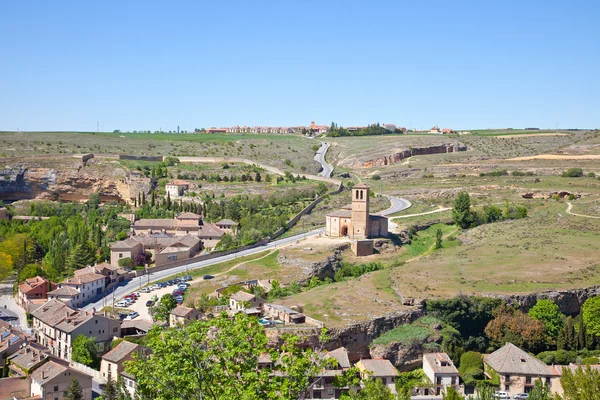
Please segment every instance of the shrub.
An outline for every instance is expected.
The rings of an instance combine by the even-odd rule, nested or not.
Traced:
[[[583,175],[583,170],[580,168],[569,168],[569,169],[563,172],[561,176],[564,177],[582,177]]]
[[[512,172],[512,176],[535,176],[535,173],[531,171],[526,172],[514,171]]]
[[[372,176],[371,179],[375,181],[377,181],[381,179],[380,175],[376,174]]]
[[[588,177],[593,178],[595,177],[595,173],[593,172],[589,172],[587,175]]]
[[[127,258],[123,258],[118,261],[118,265],[121,267],[128,268],[132,268],[134,263],[132,259],[129,257],[125,257]]]

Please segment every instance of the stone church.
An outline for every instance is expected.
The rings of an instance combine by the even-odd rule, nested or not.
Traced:
[[[354,240],[361,240],[379,237],[388,237],[388,218],[386,217],[369,213],[369,198],[370,190],[368,186],[362,183],[352,187],[352,204],[341,210],[331,213],[326,216],[326,235],[332,237],[348,237]]]

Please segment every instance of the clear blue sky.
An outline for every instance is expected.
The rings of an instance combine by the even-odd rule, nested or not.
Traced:
[[[0,130],[95,130],[97,120],[105,130],[184,129],[238,125],[308,125],[311,120],[328,125],[333,121],[344,126],[382,122],[427,129],[434,125],[459,129],[497,127],[600,127],[600,1],[586,1],[348,1],[80,1],[18,1],[4,1],[0,8]]]

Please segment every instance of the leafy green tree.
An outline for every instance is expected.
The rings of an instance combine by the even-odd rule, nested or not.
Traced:
[[[0,252],[0,281],[2,281],[12,274],[13,270],[13,265],[12,258],[10,255],[3,252]]]
[[[91,193],[88,199],[87,203],[90,207],[92,209],[97,209],[100,203],[100,197],[98,193],[96,192],[92,192],[94,193]]]
[[[99,358],[97,354],[97,350],[96,346],[95,337],[87,337],[81,334],[73,340],[72,349],[72,359],[77,362],[90,367],[95,367],[99,366]]]
[[[464,400],[464,396],[460,395],[457,391],[453,386],[448,386],[443,394],[443,399],[446,400]]]
[[[588,334],[595,336],[600,336],[600,296],[592,297],[587,299],[583,305],[581,315],[586,329]]]
[[[541,379],[537,379],[534,387],[529,394],[528,400],[552,400],[553,397],[549,388],[543,383]]]
[[[566,320],[557,338],[557,346],[558,350],[574,350],[578,348],[577,338],[573,318],[569,316]]]
[[[568,368],[564,368],[561,378],[561,383],[564,391],[563,400],[595,400],[600,398],[600,371],[591,368],[587,365],[584,369],[580,367],[573,372]]]
[[[359,391],[352,389],[349,394],[348,398],[352,400],[395,400],[395,397],[392,393],[390,389],[383,383],[381,379],[373,379],[367,378],[363,380],[363,388]]]
[[[460,360],[459,371],[462,378],[466,386],[476,386],[478,382],[482,381],[485,378],[483,366],[483,358],[481,353],[470,351],[462,354]]]
[[[477,386],[476,391],[476,399],[479,400],[496,400],[495,391],[493,387],[485,384],[481,383]]]
[[[128,268],[132,268],[134,263],[134,262],[130,257],[127,257],[119,259],[118,264],[121,267]]]
[[[399,373],[395,381],[395,385],[398,396],[400,400],[410,400],[411,396],[411,392],[413,388],[418,387],[431,387],[432,383],[427,377],[422,369],[418,369],[416,370]]]
[[[297,399],[307,388],[312,377],[317,376],[324,365],[312,350],[301,351],[297,343],[298,338],[286,336],[281,352],[267,348],[267,339],[264,329],[256,319],[238,313],[232,320],[225,315],[206,321],[195,321],[183,327],[163,329],[159,327],[153,328],[147,336],[147,345],[153,353],[149,358],[141,355],[125,365],[126,371],[135,375],[137,379],[137,391],[142,397],[159,400],[174,399],[245,399],[286,400]],[[279,360],[272,366],[258,369],[258,358],[267,353],[274,360]]]
[[[76,378],[73,378],[70,383],[65,394],[64,398],[67,400],[83,400],[84,396],[83,394],[83,390],[78,381]]]
[[[528,314],[534,319],[540,321],[545,325],[547,334],[554,339],[557,339],[563,325],[564,317],[560,311],[559,307],[553,301],[546,299],[539,299],[533,307],[529,310]]]
[[[470,197],[467,192],[459,192],[453,206],[452,215],[454,222],[462,228],[465,229],[469,228],[473,226],[475,221],[475,217],[474,214],[470,208],[471,204]]]
[[[483,219],[485,223],[491,223],[502,220],[502,212],[499,207],[493,206],[485,206],[483,212]]]
[[[74,249],[69,255],[67,259],[67,265],[69,269],[74,270],[80,269],[86,266],[90,265],[94,265],[96,260],[95,249],[94,244],[89,239],[78,244]]]
[[[168,321],[170,312],[177,306],[177,302],[172,294],[168,293],[163,295],[157,305],[151,308],[150,310],[154,320]]]

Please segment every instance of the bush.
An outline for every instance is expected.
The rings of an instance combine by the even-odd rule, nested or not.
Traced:
[[[371,179],[375,181],[377,181],[381,179],[380,175],[376,174],[372,176]]]
[[[531,171],[526,172],[514,171],[512,172],[512,176],[535,176],[535,173]]]
[[[564,177],[582,177],[583,175],[583,170],[580,168],[569,168],[569,169],[563,172],[561,176]]]
[[[470,386],[475,386],[479,380],[483,380],[485,378],[484,374],[483,365],[483,358],[481,353],[470,351],[463,354],[460,358],[460,362],[459,371],[461,376],[464,381],[465,385]]]
[[[486,173],[480,173],[481,178],[482,177],[487,176],[495,177],[502,176],[507,176],[508,174],[507,170],[498,170],[494,171]]]
[[[595,174],[594,172],[590,172],[586,175],[591,178],[595,178]]]
[[[134,263],[134,262],[130,257],[126,257],[119,260],[118,263],[119,266],[125,268],[132,268]]]

